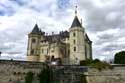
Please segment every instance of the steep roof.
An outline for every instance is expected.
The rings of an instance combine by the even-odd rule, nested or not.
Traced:
[[[69,37],[69,32],[67,31],[62,31],[58,34],[48,35],[45,36],[45,40],[42,40],[44,41],[48,41],[52,43],[53,42],[57,42],[61,40]],[[42,41],[41,41],[41,42],[42,42]]]
[[[82,27],[81,23],[79,21],[78,17],[76,15],[72,23],[71,28],[76,27]]]
[[[85,38],[87,39],[84,39],[90,43],[92,43],[92,42],[89,38],[87,34],[85,34]]]
[[[36,24],[33,29],[31,33],[34,34],[38,34],[40,31],[37,24]]]

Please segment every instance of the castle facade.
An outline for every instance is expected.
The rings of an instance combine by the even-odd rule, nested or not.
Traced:
[[[35,25],[33,29],[28,35],[28,39],[27,56],[27,61],[31,61],[46,62],[50,62],[55,61],[59,63],[64,65],[68,65],[79,64],[81,60],[92,59],[92,42],[89,38],[86,32],[85,33],[85,29],[80,22],[76,13],[78,12],[76,10],[75,12],[75,16],[71,26],[69,29],[69,31],[62,31],[58,34],[51,33],[53,34],[51,35],[46,35],[45,32],[40,30],[37,24]]]

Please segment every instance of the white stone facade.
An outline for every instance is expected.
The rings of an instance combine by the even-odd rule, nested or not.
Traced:
[[[60,63],[66,65],[79,64],[81,60],[92,59],[92,42],[88,37],[88,36],[85,31],[85,29],[79,21],[78,17],[76,15],[71,26],[69,29],[69,31],[63,31],[58,34],[46,35],[45,32],[42,31],[38,28],[37,23],[31,33],[28,36],[28,41],[27,56],[27,60],[30,61],[36,61],[40,62],[51,61],[52,58],[54,58],[54,60],[58,60],[58,59],[62,62]]]

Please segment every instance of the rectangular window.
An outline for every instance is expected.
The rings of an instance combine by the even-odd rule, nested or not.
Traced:
[[[32,39],[32,43],[35,43],[36,41],[36,39]]]
[[[34,55],[34,49],[32,49],[31,52],[32,55]]]
[[[42,49],[42,53],[44,53],[44,49]]]
[[[47,55],[48,53],[48,47],[47,49]]]
[[[68,56],[70,53],[70,49],[68,49]]]
[[[76,47],[74,47],[74,53],[76,51]]]
[[[73,40],[73,43],[76,44],[76,42],[77,41]]]
[[[75,38],[76,35],[74,31],[73,35]]]

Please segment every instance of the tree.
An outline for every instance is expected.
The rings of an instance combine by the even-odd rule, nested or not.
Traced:
[[[33,73],[32,72],[28,72],[25,77],[25,83],[32,83],[33,79]]]
[[[80,83],[87,83],[86,75],[82,74],[80,77]]]
[[[53,76],[52,78],[53,74],[53,73],[51,69],[50,68],[46,68],[44,69],[38,74],[38,78],[40,82],[38,83],[52,83],[53,81]]]
[[[125,64],[125,51],[121,51],[115,54],[114,63],[117,64]]]

